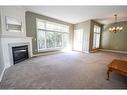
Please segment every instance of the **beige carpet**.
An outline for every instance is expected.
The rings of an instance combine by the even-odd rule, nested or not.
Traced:
[[[120,75],[116,73],[112,73],[109,81],[106,80],[107,76],[106,71],[107,73],[107,64],[108,64],[114,59],[120,59],[127,60],[127,54],[114,53],[102,52],[92,53],[88,54],[76,52],[70,52],[66,53],[62,53],[49,55],[36,57],[37,58],[32,58],[8,68],[5,72],[4,76],[0,84],[0,88],[3,89],[126,89],[127,87],[127,78]]]

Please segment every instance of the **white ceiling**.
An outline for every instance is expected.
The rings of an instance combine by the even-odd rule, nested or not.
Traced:
[[[127,6],[25,6],[26,10],[41,14],[46,16],[58,19],[64,21],[74,24],[77,23],[91,19],[93,19],[101,23],[106,24],[114,22],[114,14],[117,14],[118,16],[118,21],[127,21]]]

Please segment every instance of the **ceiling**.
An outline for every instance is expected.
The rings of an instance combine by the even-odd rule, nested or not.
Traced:
[[[118,16],[118,21],[127,21],[127,6],[26,6],[25,8],[26,10],[34,12],[40,14],[50,17],[61,20],[67,22],[74,24],[77,23],[85,21],[91,19],[95,20],[103,24],[106,24],[114,22],[114,14],[117,14]]]

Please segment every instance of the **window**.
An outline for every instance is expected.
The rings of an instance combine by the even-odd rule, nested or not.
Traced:
[[[46,48],[45,43],[46,45],[45,38],[45,31],[41,30],[38,30],[37,35],[38,41],[37,39],[38,43],[38,49],[42,49]]]
[[[100,36],[101,28],[99,26],[95,25],[94,26],[94,30],[93,43],[93,49],[95,49],[99,48],[100,42]]]
[[[55,48],[55,32],[47,32],[46,35],[46,48]]]
[[[56,47],[62,47],[62,33],[57,33],[55,34],[56,36]]]
[[[69,26],[56,23],[43,20],[37,19],[37,39],[38,47],[38,51],[49,49],[53,49],[51,50],[56,49],[67,48],[69,39],[68,36],[69,38]]]

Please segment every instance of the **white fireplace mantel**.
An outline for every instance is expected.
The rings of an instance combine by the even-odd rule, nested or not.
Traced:
[[[29,51],[28,49],[29,55],[29,57],[32,57],[33,56],[32,49],[32,37],[3,37],[1,38],[1,42],[2,46],[1,44],[3,56],[3,60],[5,68],[7,68],[11,66],[12,64],[13,66],[13,61],[11,51],[12,46],[29,45],[28,46]]]

